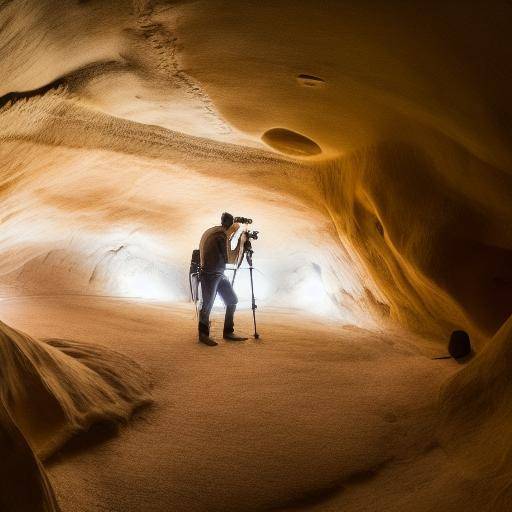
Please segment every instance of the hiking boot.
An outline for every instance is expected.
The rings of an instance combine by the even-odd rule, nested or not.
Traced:
[[[200,342],[208,346],[216,346],[219,344],[211,338],[210,337],[208,334],[204,333],[199,333],[199,342]]]
[[[223,338],[226,340],[233,341],[244,341],[248,339],[249,338],[245,337],[238,336],[233,332],[226,332],[226,330],[223,334]]]

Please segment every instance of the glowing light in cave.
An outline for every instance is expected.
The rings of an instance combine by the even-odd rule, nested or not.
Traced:
[[[243,268],[238,270],[234,288],[239,300],[240,308],[250,308],[252,301],[250,275],[250,270]],[[253,269],[254,290],[255,296],[257,301],[264,301],[268,298],[269,290],[269,284],[264,274],[257,269]]]
[[[251,308],[252,302],[252,298],[250,276],[250,272],[248,268],[242,267],[237,272],[234,285],[234,289],[239,301],[238,305],[238,309],[247,309]],[[267,279],[264,274],[258,269],[253,269],[254,291],[255,297],[257,302],[263,302],[268,299],[270,287]],[[214,305],[215,308],[225,306],[220,296],[217,295]],[[226,277],[231,281],[233,277],[233,271],[230,269],[225,272]]]
[[[140,273],[131,273],[129,274],[121,275],[119,278],[119,290],[124,296],[167,301],[175,299],[169,287],[156,275]]]
[[[102,256],[95,268],[95,272],[98,279],[108,289],[109,293],[117,296],[168,301],[177,300],[177,286],[178,278],[174,267],[168,263],[169,254],[162,251],[165,243],[159,238],[133,229],[129,231],[119,229],[106,234],[108,238],[108,244],[99,250]]]
[[[291,272],[285,273],[282,269],[277,268],[267,261],[265,265],[263,261],[261,267],[253,269],[254,291],[257,304],[282,307],[294,307],[314,314],[339,316],[338,308],[334,304],[325,287],[321,276],[315,272],[308,272],[304,270],[298,273]],[[248,268],[240,268],[237,273],[234,288],[239,300],[238,309],[251,309],[251,291],[250,274]],[[225,307],[219,294],[214,303],[215,309]],[[227,270],[225,274],[231,280],[233,275],[232,271]]]
[[[293,292],[295,305],[300,308],[316,314],[328,314],[333,312],[334,306],[325,288],[320,276],[314,275],[312,274],[298,284]]]

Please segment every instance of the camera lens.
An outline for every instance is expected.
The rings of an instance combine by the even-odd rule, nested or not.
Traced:
[[[252,219],[243,217],[235,217],[234,220],[234,222],[244,224],[250,224],[252,223]]]

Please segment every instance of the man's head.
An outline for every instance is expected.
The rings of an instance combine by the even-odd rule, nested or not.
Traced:
[[[233,224],[234,219],[232,215],[226,212],[224,212],[221,217],[221,224],[224,229],[229,229]]]

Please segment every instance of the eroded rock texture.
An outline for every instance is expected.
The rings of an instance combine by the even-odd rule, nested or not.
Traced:
[[[102,2],[7,2],[2,6],[2,108],[3,280],[10,290],[55,291],[128,295],[141,294],[138,283],[150,275],[146,296],[186,299],[183,265],[205,222],[215,222],[219,210],[230,208],[255,215],[266,235],[260,248],[275,257],[266,262],[270,300],[285,286],[279,261],[293,271],[319,265],[329,301],[347,317],[384,316],[430,333],[443,334],[462,324],[478,337],[492,336],[510,313],[511,296],[510,117],[507,23],[511,11],[508,3],[476,4],[463,14],[456,5],[437,7],[346,5],[328,1],[320,10],[304,2],[278,5],[224,2]],[[288,233],[286,249],[275,234],[277,226]],[[292,264],[289,253],[301,253]]]
[[[0,386],[2,441],[2,455],[8,462],[2,466],[2,485],[5,486],[2,498],[6,510],[58,510],[54,497],[39,460],[51,455],[75,434],[86,431],[96,423],[115,425],[126,421],[135,408],[150,402],[149,380],[143,369],[124,356],[103,347],[64,340],[38,341],[2,323],[0,331],[0,364],[2,379]]]

